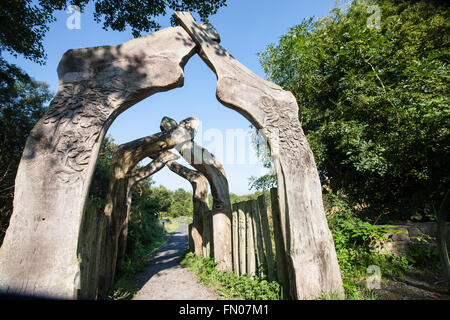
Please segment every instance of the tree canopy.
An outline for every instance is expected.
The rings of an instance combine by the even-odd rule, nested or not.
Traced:
[[[95,4],[94,20],[99,23],[103,22],[103,28],[120,31],[124,31],[127,27],[131,27],[133,36],[138,37],[143,32],[149,32],[157,30],[161,27],[154,19],[159,16],[166,15],[168,10],[184,10],[199,14],[200,18],[204,21],[211,15],[216,13],[219,8],[226,5],[226,0],[158,0],[150,1],[128,0],[120,1],[98,0],[41,0],[37,1],[25,0],[2,0],[0,4],[0,52],[4,50],[15,56],[19,55],[38,63],[45,63],[46,57],[43,42],[46,33],[49,29],[49,24],[55,21],[54,12],[67,9],[69,5],[77,5],[82,11],[90,1]]]
[[[406,218],[420,219],[426,215],[434,215],[445,192],[450,186],[450,165],[449,50],[450,21],[448,4],[437,1],[398,1],[378,0],[374,1],[353,1],[347,10],[336,8],[326,18],[314,20],[309,19],[292,28],[277,44],[273,44],[260,54],[260,60],[268,78],[294,94],[299,104],[299,116],[315,157],[323,182],[328,180],[332,190],[344,192],[353,202],[399,219]],[[378,26],[370,23],[374,13],[370,6],[377,6],[380,14]]]

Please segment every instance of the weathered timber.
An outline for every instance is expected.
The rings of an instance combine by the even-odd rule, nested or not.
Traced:
[[[213,206],[211,211],[212,217],[212,248],[214,260],[218,263],[217,266],[218,270],[232,269],[231,227],[231,205],[229,195],[228,181],[222,165],[217,158],[208,151],[191,140],[175,147],[186,161],[205,176],[209,182],[213,199]],[[171,128],[177,123],[173,120],[167,121],[166,128]]]
[[[147,165],[141,168],[137,169],[133,169],[128,176],[128,183],[126,199],[126,217],[121,226],[118,241],[118,249],[116,267],[118,271],[124,259],[126,247],[128,230],[128,222],[130,217],[130,213],[132,200],[132,188],[139,182],[145,179],[154,174],[164,167],[168,162],[173,161],[178,159],[179,157],[172,153],[168,151],[161,153],[155,157],[154,156],[150,156],[154,160]]]
[[[238,205],[237,203],[238,216],[238,220],[239,230],[238,234],[239,240],[238,239],[239,245],[239,275],[242,275],[247,273],[247,269],[246,254],[247,256],[246,248],[247,244],[246,243],[247,240],[246,235],[246,219],[245,212],[243,207],[243,203],[239,203]]]
[[[276,256],[276,268],[277,280],[283,287],[284,291],[288,297],[289,291],[285,290],[289,287],[289,276],[287,268],[287,264],[286,260],[287,258],[283,242],[281,227],[280,211],[279,207],[278,194],[276,188],[272,188],[270,191],[271,197],[272,218],[273,224],[273,229],[275,246]]]
[[[276,280],[274,265],[274,259],[272,243],[271,239],[271,235],[268,221],[267,210],[265,199],[264,195],[260,195],[257,200],[258,200],[258,204],[259,212],[261,220],[261,226],[262,234],[264,242],[264,246],[266,255],[267,273],[269,282]]]
[[[253,223],[254,241],[256,249],[255,250],[256,255],[257,275],[263,278],[264,274],[264,269],[267,268],[265,255],[262,235],[260,218],[258,201],[254,199],[251,203],[251,209],[252,211]]]
[[[212,258],[213,256],[212,235],[212,216],[210,212],[208,214],[204,214],[203,217],[203,247],[203,256],[207,258]]]
[[[109,188],[104,213],[107,218],[107,230],[106,237],[101,254],[103,263],[101,269],[99,283],[99,288],[102,295],[106,295],[112,288],[117,266],[117,259],[119,247],[119,238],[126,222],[129,211],[127,207],[130,190],[129,179],[133,169],[142,159],[155,155],[172,148],[181,143],[192,140],[196,133],[199,123],[198,119],[194,118],[189,118],[180,122],[180,124],[170,130],[159,133],[142,138],[120,145],[113,153],[111,161],[111,170]],[[166,154],[159,157],[157,161],[150,165],[150,173],[153,173],[162,168],[167,161],[172,160],[174,155]],[[139,174],[136,174],[132,180],[139,179]]]
[[[254,234],[253,226],[252,207],[252,200],[244,202],[244,210],[246,218],[246,244],[247,242],[246,251],[247,273],[250,277],[254,277],[256,273],[256,264]]]
[[[189,181],[193,189],[193,217],[192,228],[190,233],[193,243],[193,252],[197,255],[203,255],[203,216],[210,214],[208,206],[208,182],[205,176],[199,172],[188,168],[174,161],[170,161],[165,165],[172,171]]]
[[[238,211],[237,204],[233,204],[232,213],[232,250],[233,266],[233,270],[236,275],[239,275],[239,230],[238,215]]]

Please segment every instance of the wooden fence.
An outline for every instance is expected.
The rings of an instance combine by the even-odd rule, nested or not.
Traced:
[[[260,277],[266,275],[269,281],[278,281],[284,288],[288,288],[288,278],[286,262],[286,257],[284,247],[278,202],[277,189],[273,188],[270,193],[271,194],[272,222],[273,230],[270,229],[265,198],[264,195],[259,196],[257,200],[251,200],[233,204],[232,209],[232,244],[233,270],[235,274],[240,275],[247,274],[252,277],[256,275]]]
[[[285,293],[289,292],[289,279],[287,269],[285,249],[281,224],[277,189],[273,187],[270,191],[271,201],[271,214],[272,228],[270,228],[265,196],[261,195],[255,200],[250,200],[233,204],[231,222],[232,244],[233,272],[237,275],[247,274],[251,277],[257,276],[261,277],[266,276],[268,281],[276,281],[281,284]],[[213,226],[211,214],[203,214],[203,257],[214,257],[214,247],[212,239]],[[193,244],[190,238],[190,248],[193,252]],[[189,235],[191,238],[191,233],[189,228]]]

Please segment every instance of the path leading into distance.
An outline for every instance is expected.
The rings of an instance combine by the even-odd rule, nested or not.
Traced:
[[[182,255],[187,246],[188,239],[187,226],[185,222],[180,221],[178,228],[175,232],[170,235],[165,246],[152,255],[150,266],[144,272],[140,273],[136,276],[136,284],[139,290],[133,299],[136,300],[217,300],[217,295],[209,288],[207,288],[198,282],[193,274],[179,264]]]

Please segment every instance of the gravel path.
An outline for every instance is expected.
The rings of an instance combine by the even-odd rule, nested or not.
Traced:
[[[193,274],[179,264],[182,254],[187,245],[188,239],[186,222],[180,221],[178,228],[175,232],[170,235],[168,241],[162,248],[152,255],[151,264],[145,271],[137,275],[136,280],[136,285],[139,290],[133,299],[136,300],[217,300],[217,295],[211,290],[198,283]]]

